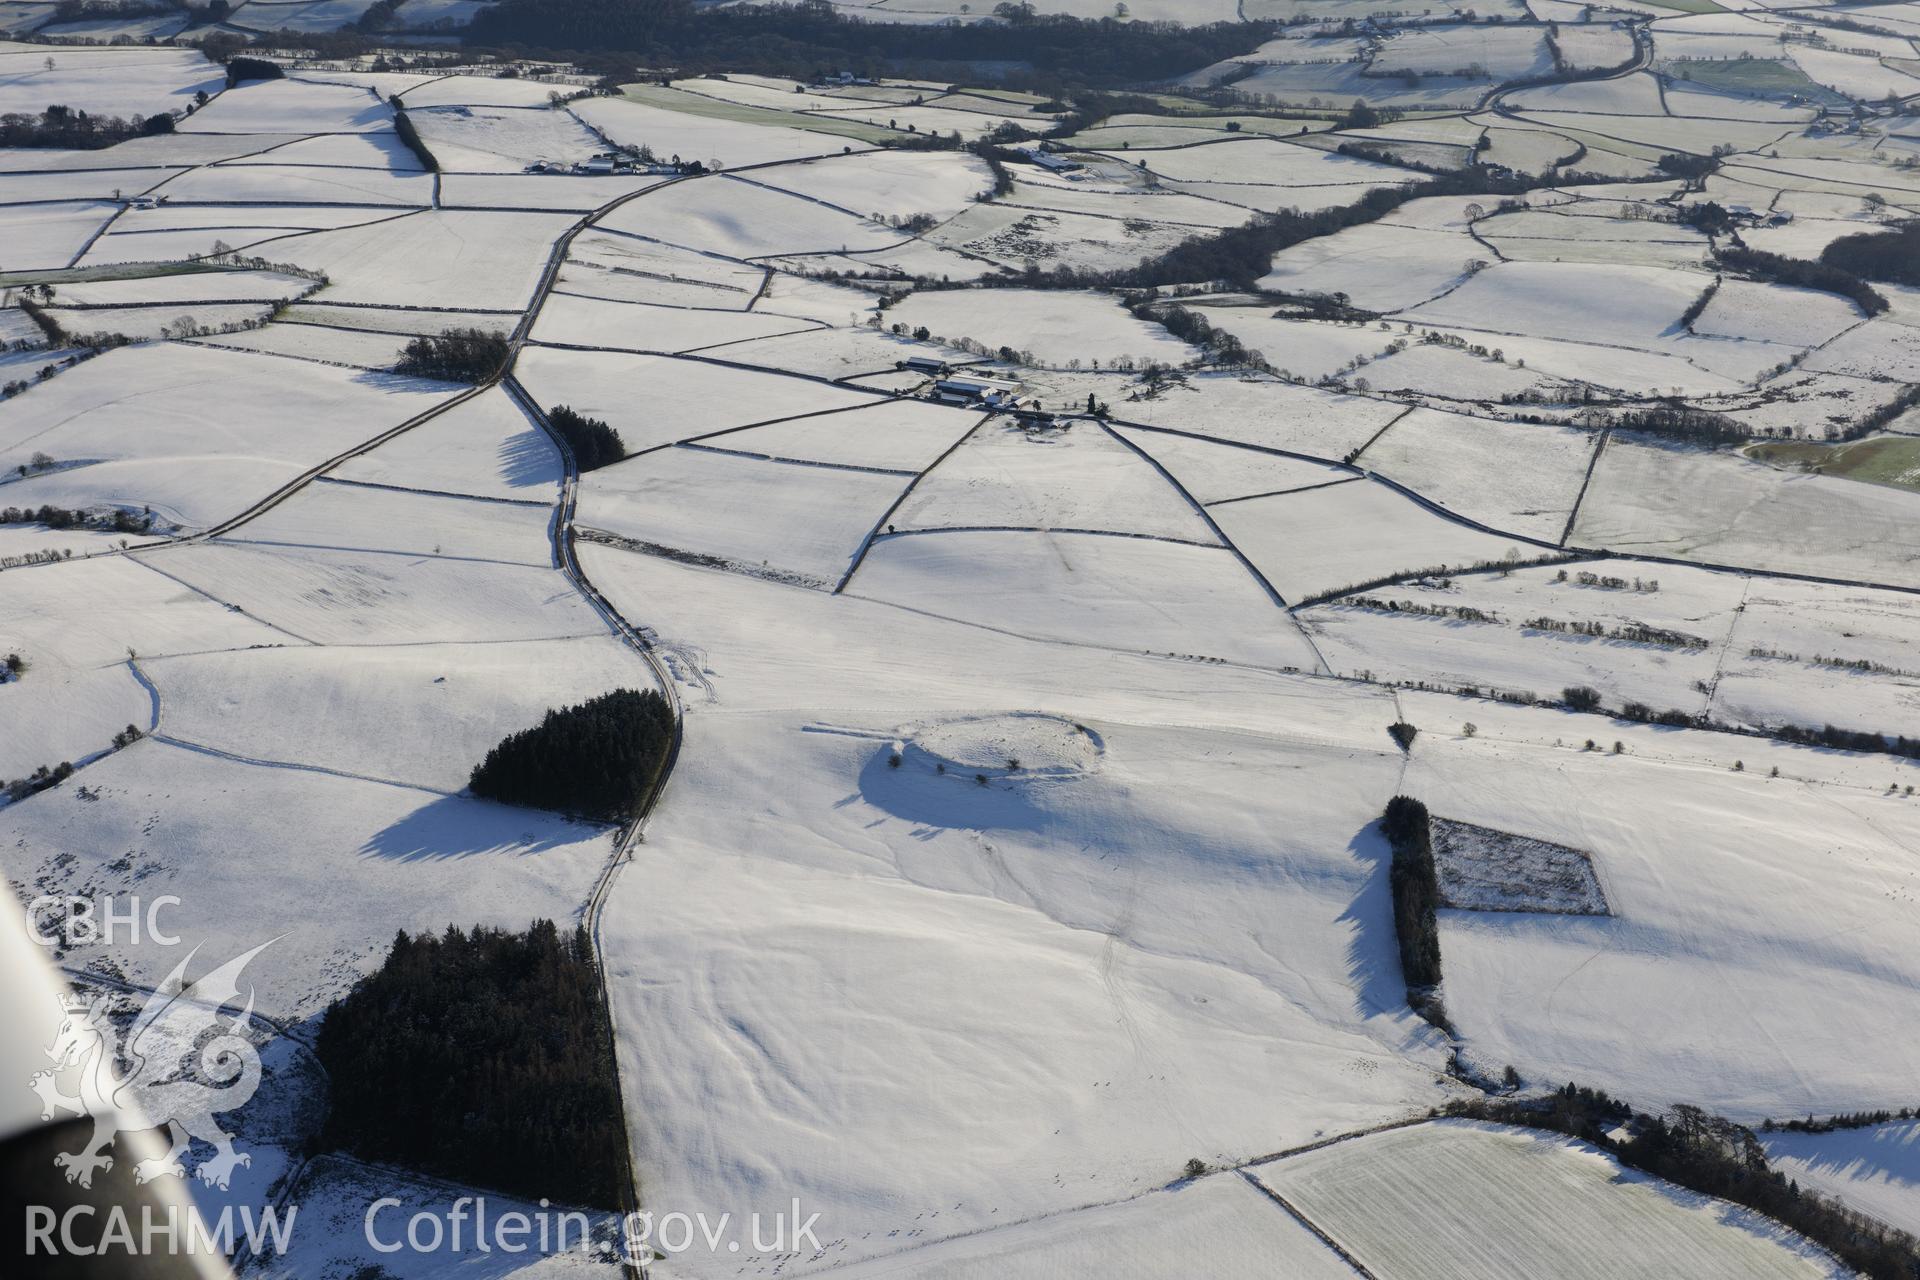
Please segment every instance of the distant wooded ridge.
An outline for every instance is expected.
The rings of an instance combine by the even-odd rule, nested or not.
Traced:
[[[505,0],[478,13],[464,37],[467,45],[544,52],[626,52],[683,71],[720,67],[800,76],[814,71],[897,72],[905,68],[1000,63],[1049,73],[1070,84],[1107,85],[1164,80],[1249,51],[1279,33],[1277,22],[1233,22],[1198,26],[1037,15],[1024,6],[1000,4],[992,12],[1003,21],[946,25],[874,23],[848,18],[822,0],[790,5],[755,5],[695,11],[689,0]]]

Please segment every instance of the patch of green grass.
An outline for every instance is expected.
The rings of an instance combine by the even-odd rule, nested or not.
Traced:
[[[1920,438],[1901,436],[1882,436],[1836,445],[1807,441],[1767,442],[1746,447],[1745,456],[1775,466],[1911,490],[1920,491]]]
[[[1045,96],[1028,92],[996,88],[973,87],[961,85],[958,90],[966,95],[997,100],[1027,106],[1036,106],[1049,100]]]
[[[58,284],[138,279],[178,275],[241,270],[245,269],[195,261],[167,263],[121,263],[79,267],[35,269],[0,272],[0,287],[19,287],[34,284]]]
[[[1270,134],[1280,136],[1290,136],[1297,133],[1304,127],[1310,131],[1330,128],[1330,122],[1316,116],[1280,114],[1262,115],[1242,114],[1195,116],[1183,115],[1177,123],[1182,127],[1211,128],[1226,132],[1229,123],[1236,123],[1240,126],[1237,132]],[[1152,117],[1126,117],[1127,124],[1146,125]]]
[[[1215,114],[1180,113],[1164,116],[1125,113],[1099,122],[1087,130],[1063,140],[1067,145],[1099,149],[1115,148],[1123,137],[1147,148],[1179,145],[1175,142],[1149,140],[1154,136],[1137,130],[1186,130],[1180,140],[1197,142],[1255,135],[1293,137],[1302,131],[1319,132],[1332,129],[1335,123],[1322,113],[1310,114],[1217,114],[1218,106],[1210,108]],[[1228,130],[1230,123],[1239,125],[1238,129]]]
[[[863,122],[738,104],[673,88],[655,85],[634,84],[622,86],[622,94],[627,99],[641,104],[691,115],[739,123],[807,130],[881,145],[912,135]]]
[[[1683,60],[1668,64],[1664,69],[1677,81],[1723,92],[1758,94],[1792,93],[1831,105],[1843,105],[1847,100],[1811,80],[1793,63],[1773,59],[1729,59],[1725,60]]]

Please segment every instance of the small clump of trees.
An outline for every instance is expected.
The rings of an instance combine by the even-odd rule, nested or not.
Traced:
[[[1570,711],[1608,715],[1619,720],[1662,727],[1700,729],[1719,733],[1764,738],[1795,745],[1920,759],[1920,738],[1847,728],[1829,723],[1818,727],[1792,724],[1752,728],[1716,721],[1709,714],[1677,708],[1661,709],[1642,702],[1628,700],[1611,712],[1602,705],[1600,693],[1587,686],[1569,686],[1562,691],[1561,705]],[[1750,651],[1751,656],[1797,660],[1797,655],[1757,647]],[[1871,671],[1878,665],[1825,661],[1817,656],[1814,662]]]
[[[1576,712],[1589,713],[1598,712],[1601,706],[1601,694],[1596,690],[1587,686],[1568,686],[1563,691],[1563,701],[1567,708]]]
[[[471,328],[456,328],[434,335],[418,335],[407,343],[395,368],[397,373],[448,381],[483,383],[493,380],[503,371],[511,351],[506,336],[498,332]]]
[[[227,87],[232,88],[243,82],[251,80],[271,80],[284,78],[284,69],[276,63],[265,59],[248,56],[233,56],[226,59],[227,75]]]
[[[63,782],[74,773],[74,765],[64,761],[55,766],[40,765],[29,775],[0,784],[0,791],[9,803],[18,801]]]
[[[1702,155],[1690,153],[1668,153],[1660,156],[1655,163],[1660,171],[1671,176],[1698,181],[1710,175],[1719,167],[1720,155]]]
[[[469,1184],[565,1203],[617,1208],[624,1180],[623,1131],[612,1044],[593,953],[584,928],[561,932],[551,920],[538,920],[522,933],[483,927],[396,936],[383,966],[330,1006],[314,1047],[331,1080],[331,1107],[319,1142],[373,1160],[396,1163]]]
[[[547,420],[572,452],[578,469],[583,473],[622,460],[626,455],[625,446],[617,430],[605,421],[578,413],[566,405],[557,405],[548,411]]]
[[[1770,735],[1777,740],[1800,745],[1808,745],[1850,751],[1894,755],[1910,758],[1920,758],[1920,740],[1903,735],[1887,735],[1871,731],[1853,730],[1829,724],[1817,728],[1787,724],[1772,728]]]
[[[604,821],[624,821],[638,816],[671,749],[675,728],[671,707],[658,692],[617,689],[575,705],[548,711],[540,724],[505,737],[472,772],[469,786],[473,794],[511,804],[548,809]]]

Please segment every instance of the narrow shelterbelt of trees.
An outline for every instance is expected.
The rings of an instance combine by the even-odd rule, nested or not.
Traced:
[[[417,130],[405,109],[396,103],[394,119],[396,134],[415,156],[426,171],[437,174],[440,170],[439,163]]]
[[[126,508],[117,508],[108,513],[94,513],[86,510],[58,508],[48,503],[36,508],[8,507],[0,510],[0,524],[37,524],[56,530],[83,528],[122,533],[145,533],[151,531],[155,518],[150,508],[138,514]]]
[[[1446,1020],[1435,991],[1442,977],[1437,920],[1439,893],[1432,853],[1429,814],[1422,802],[1403,795],[1390,799],[1382,820],[1382,830],[1391,848],[1390,882],[1399,955],[1410,1007],[1445,1030]]]

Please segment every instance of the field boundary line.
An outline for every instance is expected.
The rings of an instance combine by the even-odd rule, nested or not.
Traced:
[[[881,514],[867,534],[851,561],[847,570],[829,594],[836,595],[843,593],[864,561],[881,530],[921,482],[985,425],[994,416],[990,413],[983,416],[956,439],[927,466],[914,475],[889,507]]]
[[[1602,455],[1611,441],[1613,428],[1609,426],[1601,429],[1599,441],[1594,449],[1580,487],[1559,540],[1559,545],[1565,547],[1572,536],[1579,512],[1595,474]]]
[[[1373,1273],[1330,1235],[1311,1220],[1279,1193],[1245,1170],[1235,1171],[1245,1182],[1279,1207],[1301,1226],[1310,1232],[1364,1280],[1377,1280]]]
[[[1234,555],[1291,623],[1319,665],[1322,673],[1331,675],[1333,670],[1305,625],[1294,613],[1286,600],[1268,578],[1225,532],[1208,511],[1160,461],[1106,422],[1099,423],[1108,435],[1154,468],[1158,473],[1208,526],[1226,549]]]

